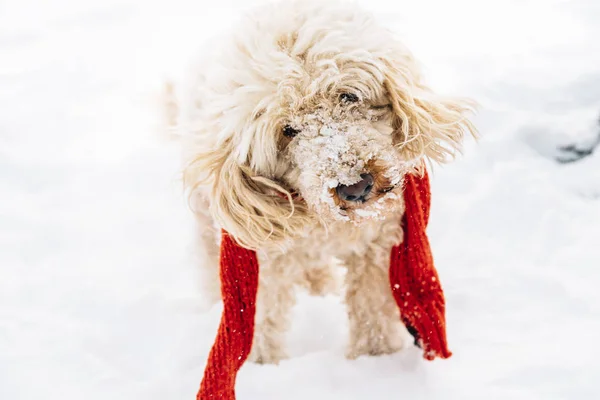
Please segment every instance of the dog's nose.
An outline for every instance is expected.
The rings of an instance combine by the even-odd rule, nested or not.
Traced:
[[[356,202],[360,202],[364,201],[366,197],[370,192],[373,186],[374,180],[372,174],[361,174],[361,181],[358,182],[352,185],[339,185],[336,189],[337,194],[342,200]]]

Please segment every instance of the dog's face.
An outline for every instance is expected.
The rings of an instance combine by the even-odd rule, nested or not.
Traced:
[[[475,130],[464,114],[470,110],[469,104],[456,99],[439,97],[423,84],[416,63],[408,50],[387,31],[376,25],[370,15],[347,4],[288,4],[261,10],[251,17],[231,42],[223,48],[211,72],[206,74],[195,89],[191,122],[195,140],[199,143],[185,172],[186,183],[193,189],[205,182],[211,186],[211,211],[224,228],[244,245],[257,248],[270,241],[278,242],[302,233],[318,219],[325,224],[340,220],[359,224],[366,220],[383,218],[402,207],[402,183],[404,174],[417,171],[426,159],[443,162],[458,149],[465,132]]]
[[[283,96],[282,111],[279,145],[279,162],[287,169],[280,179],[285,187],[296,192],[323,221],[345,220],[358,224],[366,219],[381,218],[401,207],[400,189],[403,174],[415,167],[413,160],[404,159],[395,142],[392,105],[381,83],[369,72],[368,65],[358,62],[341,68],[337,66],[327,66],[320,71],[314,66],[309,66],[316,74],[315,80],[323,80],[332,75],[336,76],[336,84],[329,86],[325,85],[316,93],[306,93],[300,82],[294,82],[296,100],[291,102]]]

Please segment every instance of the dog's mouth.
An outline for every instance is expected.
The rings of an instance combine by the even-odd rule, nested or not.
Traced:
[[[344,221],[359,225],[370,220],[381,220],[394,213],[402,203],[401,200],[401,194],[402,186],[401,182],[391,183],[386,178],[374,184],[371,192],[367,195],[355,200],[342,199],[335,187],[328,189],[329,196],[331,200],[325,204],[309,206],[309,208],[313,208],[325,221],[329,218],[336,220]],[[278,197],[284,201],[292,201],[298,205],[301,204],[307,205],[307,199],[304,198],[299,190],[285,188],[286,192],[275,191],[273,195]]]
[[[316,213],[324,222],[331,219],[350,222],[358,224],[370,219],[379,221],[397,210],[402,204],[401,196],[403,176],[407,169],[402,164],[398,166],[381,161],[372,160],[364,164],[362,171],[352,180],[336,178],[334,174],[331,178],[325,178],[318,176],[314,179],[306,179],[298,190],[286,180],[276,181],[282,190],[274,190],[272,194],[287,202],[293,202],[298,205],[302,204]],[[346,180],[347,185],[339,183]]]
[[[273,195],[278,197],[282,199],[288,200],[291,198],[292,201],[303,201],[303,199],[301,195],[298,190],[286,188],[287,193],[289,193],[289,198],[286,193],[278,191],[273,191]]]

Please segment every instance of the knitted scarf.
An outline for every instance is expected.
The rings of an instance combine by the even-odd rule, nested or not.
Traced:
[[[406,174],[404,191],[405,211],[401,222],[404,234],[402,243],[391,249],[389,276],[392,293],[400,311],[400,318],[414,337],[417,345],[423,349],[425,359],[432,360],[437,357],[446,358],[452,356],[447,346],[445,327],[445,301],[438,276],[434,266],[426,231],[429,216],[430,200],[430,190],[428,177],[426,173],[421,177]],[[221,244],[220,267],[221,290],[223,302],[223,311],[216,339],[210,352],[197,400],[235,400],[235,383],[237,373],[249,355],[253,339],[259,266],[255,252],[241,247],[224,231]]]

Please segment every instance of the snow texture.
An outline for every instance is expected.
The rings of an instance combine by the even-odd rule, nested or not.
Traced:
[[[7,400],[55,399],[182,400],[194,398],[219,319],[220,306],[205,306],[196,259],[192,258],[193,225],[179,182],[179,151],[159,133],[158,93],[164,77],[180,75],[196,42],[213,39],[216,33],[234,24],[239,11],[252,5],[253,1],[155,1],[123,0],[53,1],[7,0],[0,7],[0,304],[0,399]],[[433,202],[429,235],[447,299],[448,338],[454,357],[445,361],[425,362],[415,347],[396,355],[345,360],[347,324],[340,298],[300,296],[289,341],[292,358],[276,366],[244,365],[236,389],[240,400],[371,399],[482,399],[600,399],[600,267],[600,155],[596,152],[569,164],[557,162],[557,146],[586,147],[597,133],[600,108],[600,3],[596,0],[408,1],[372,0],[361,2],[399,33],[423,64],[428,80],[437,91],[473,96],[482,105],[477,124],[484,138],[477,144],[470,140],[463,157],[451,165],[435,168],[432,177]]]

